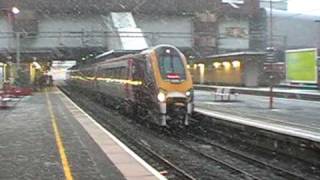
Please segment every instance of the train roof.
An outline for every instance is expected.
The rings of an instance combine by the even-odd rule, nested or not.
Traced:
[[[96,56],[95,59],[98,60],[103,59],[103,60],[116,58],[119,57],[130,54],[136,54],[142,51],[140,50],[112,50],[105,52]]]
[[[150,52],[151,51],[160,47],[171,47],[176,49],[179,50],[179,49],[174,46],[166,44],[161,44],[156,46],[145,49],[139,50],[111,50],[98,55],[92,59],[91,59],[83,64],[78,64],[75,66],[68,69],[70,70],[80,68],[88,68],[88,67],[97,65],[102,64],[100,65],[110,62],[119,61],[123,59],[128,58],[140,59],[140,58],[145,56],[145,54]]]
[[[80,68],[85,68],[98,64],[105,63],[105,61],[112,61],[119,60],[123,58],[133,57],[137,56],[140,51],[141,53],[141,50],[111,50],[106,52],[105,52],[94,57],[95,58],[90,59],[83,63],[79,63],[76,65],[70,68],[68,68],[68,70],[72,70]]]
[[[104,64],[110,62],[120,61],[124,59],[132,58],[133,59],[140,59],[138,58],[145,56],[142,54],[129,54],[121,56],[108,59],[105,59],[101,61],[91,64],[93,65],[100,64]]]

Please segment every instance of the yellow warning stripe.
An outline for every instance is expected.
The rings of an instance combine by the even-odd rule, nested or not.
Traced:
[[[66,155],[65,150],[62,139],[60,135],[59,130],[57,123],[56,118],[53,112],[52,104],[48,95],[47,90],[45,90],[46,98],[51,119],[53,128],[56,141],[56,142],[63,167],[65,178],[67,180],[73,180],[73,178],[70,166]]]

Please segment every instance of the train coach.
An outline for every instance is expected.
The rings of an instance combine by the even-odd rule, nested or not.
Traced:
[[[182,53],[175,47],[170,45],[161,45],[148,49],[136,54],[130,54],[115,58],[106,58],[99,62],[88,65],[78,66],[71,68],[68,73],[68,78],[67,82],[72,86],[83,90],[95,96],[104,103],[119,109],[123,109],[127,113],[134,115],[162,126],[179,123],[180,124],[189,125],[189,119],[194,107],[193,100],[193,85],[191,76],[187,68],[187,64],[186,59]]]

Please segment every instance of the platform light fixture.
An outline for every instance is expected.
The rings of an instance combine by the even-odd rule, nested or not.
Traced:
[[[193,67],[195,69],[197,69],[198,65],[197,67],[197,64],[194,64]]]
[[[16,7],[15,6],[11,8],[11,12],[16,15],[20,13],[20,10]]]
[[[231,67],[231,63],[227,61],[225,61],[222,63],[225,68],[228,69]]]
[[[240,61],[234,60],[236,61],[232,61],[232,64],[233,68],[239,68],[241,64]]]
[[[4,12],[16,15],[20,13],[20,11],[17,7],[13,6],[12,8],[1,8],[0,6],[0,11],[4,11]]]
[[[218,69],[219,68],[221,67],[221,63],[219,62],[214,62],[213,64],[214,68]]]
[[[198,64],[200,71],[200,84],[203,84],[204,83],[205,69],[205,64]]]
[[[203,71],[204,73],[205,65],[206,64],[198,64],[198,68],[199,66],[201,73]]]
[[[37,62],[35,60],[32,64],[35,68],[36,69],[41,69],[41,65]]]

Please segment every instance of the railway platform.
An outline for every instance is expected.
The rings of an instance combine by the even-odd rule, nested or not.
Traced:
[[[273,95],[276,97],[282,98],[297,99],[309,100],[320,101],[320,90],[312,89],[308,89],[288,88],[284,88],[275,87],[273,90]],[[227,88],[231,90],[231,91],[235,93],[252,95],[263,96],[268,96],[270,95],[270,91],[269,87],[261,87],[253,88],[245,87],[225,86],[204,85],[197,84],[193,86],[196,90],[200,90],[215,91],[219,88]]]
[[[59,90],[53,87],[51,90],[24,97],[15,104],[13,108],[6,109],[0,111],[0,179],[35,179],[50,180],[65,179],[69,180],[76,179],[92,180],[97,179],[127,179],[138,180],[166,179],[160,173],[155,170],[109,132],[103,128],[84,112]]]
[[[319,119],[320,115],[320,102],[316,101],[299,100],[295,99],[279,98],[274,98],[274,109],[269,109],[269,97],[240,94],[236,100],[232,101],[225,101],[215,100],[211,92],[202,90],[195,90],[195,111],[196,111],[209,116],[224,120],[251,126],[291,136],[305,139],[317,142],[320,142],[320,123]]]

